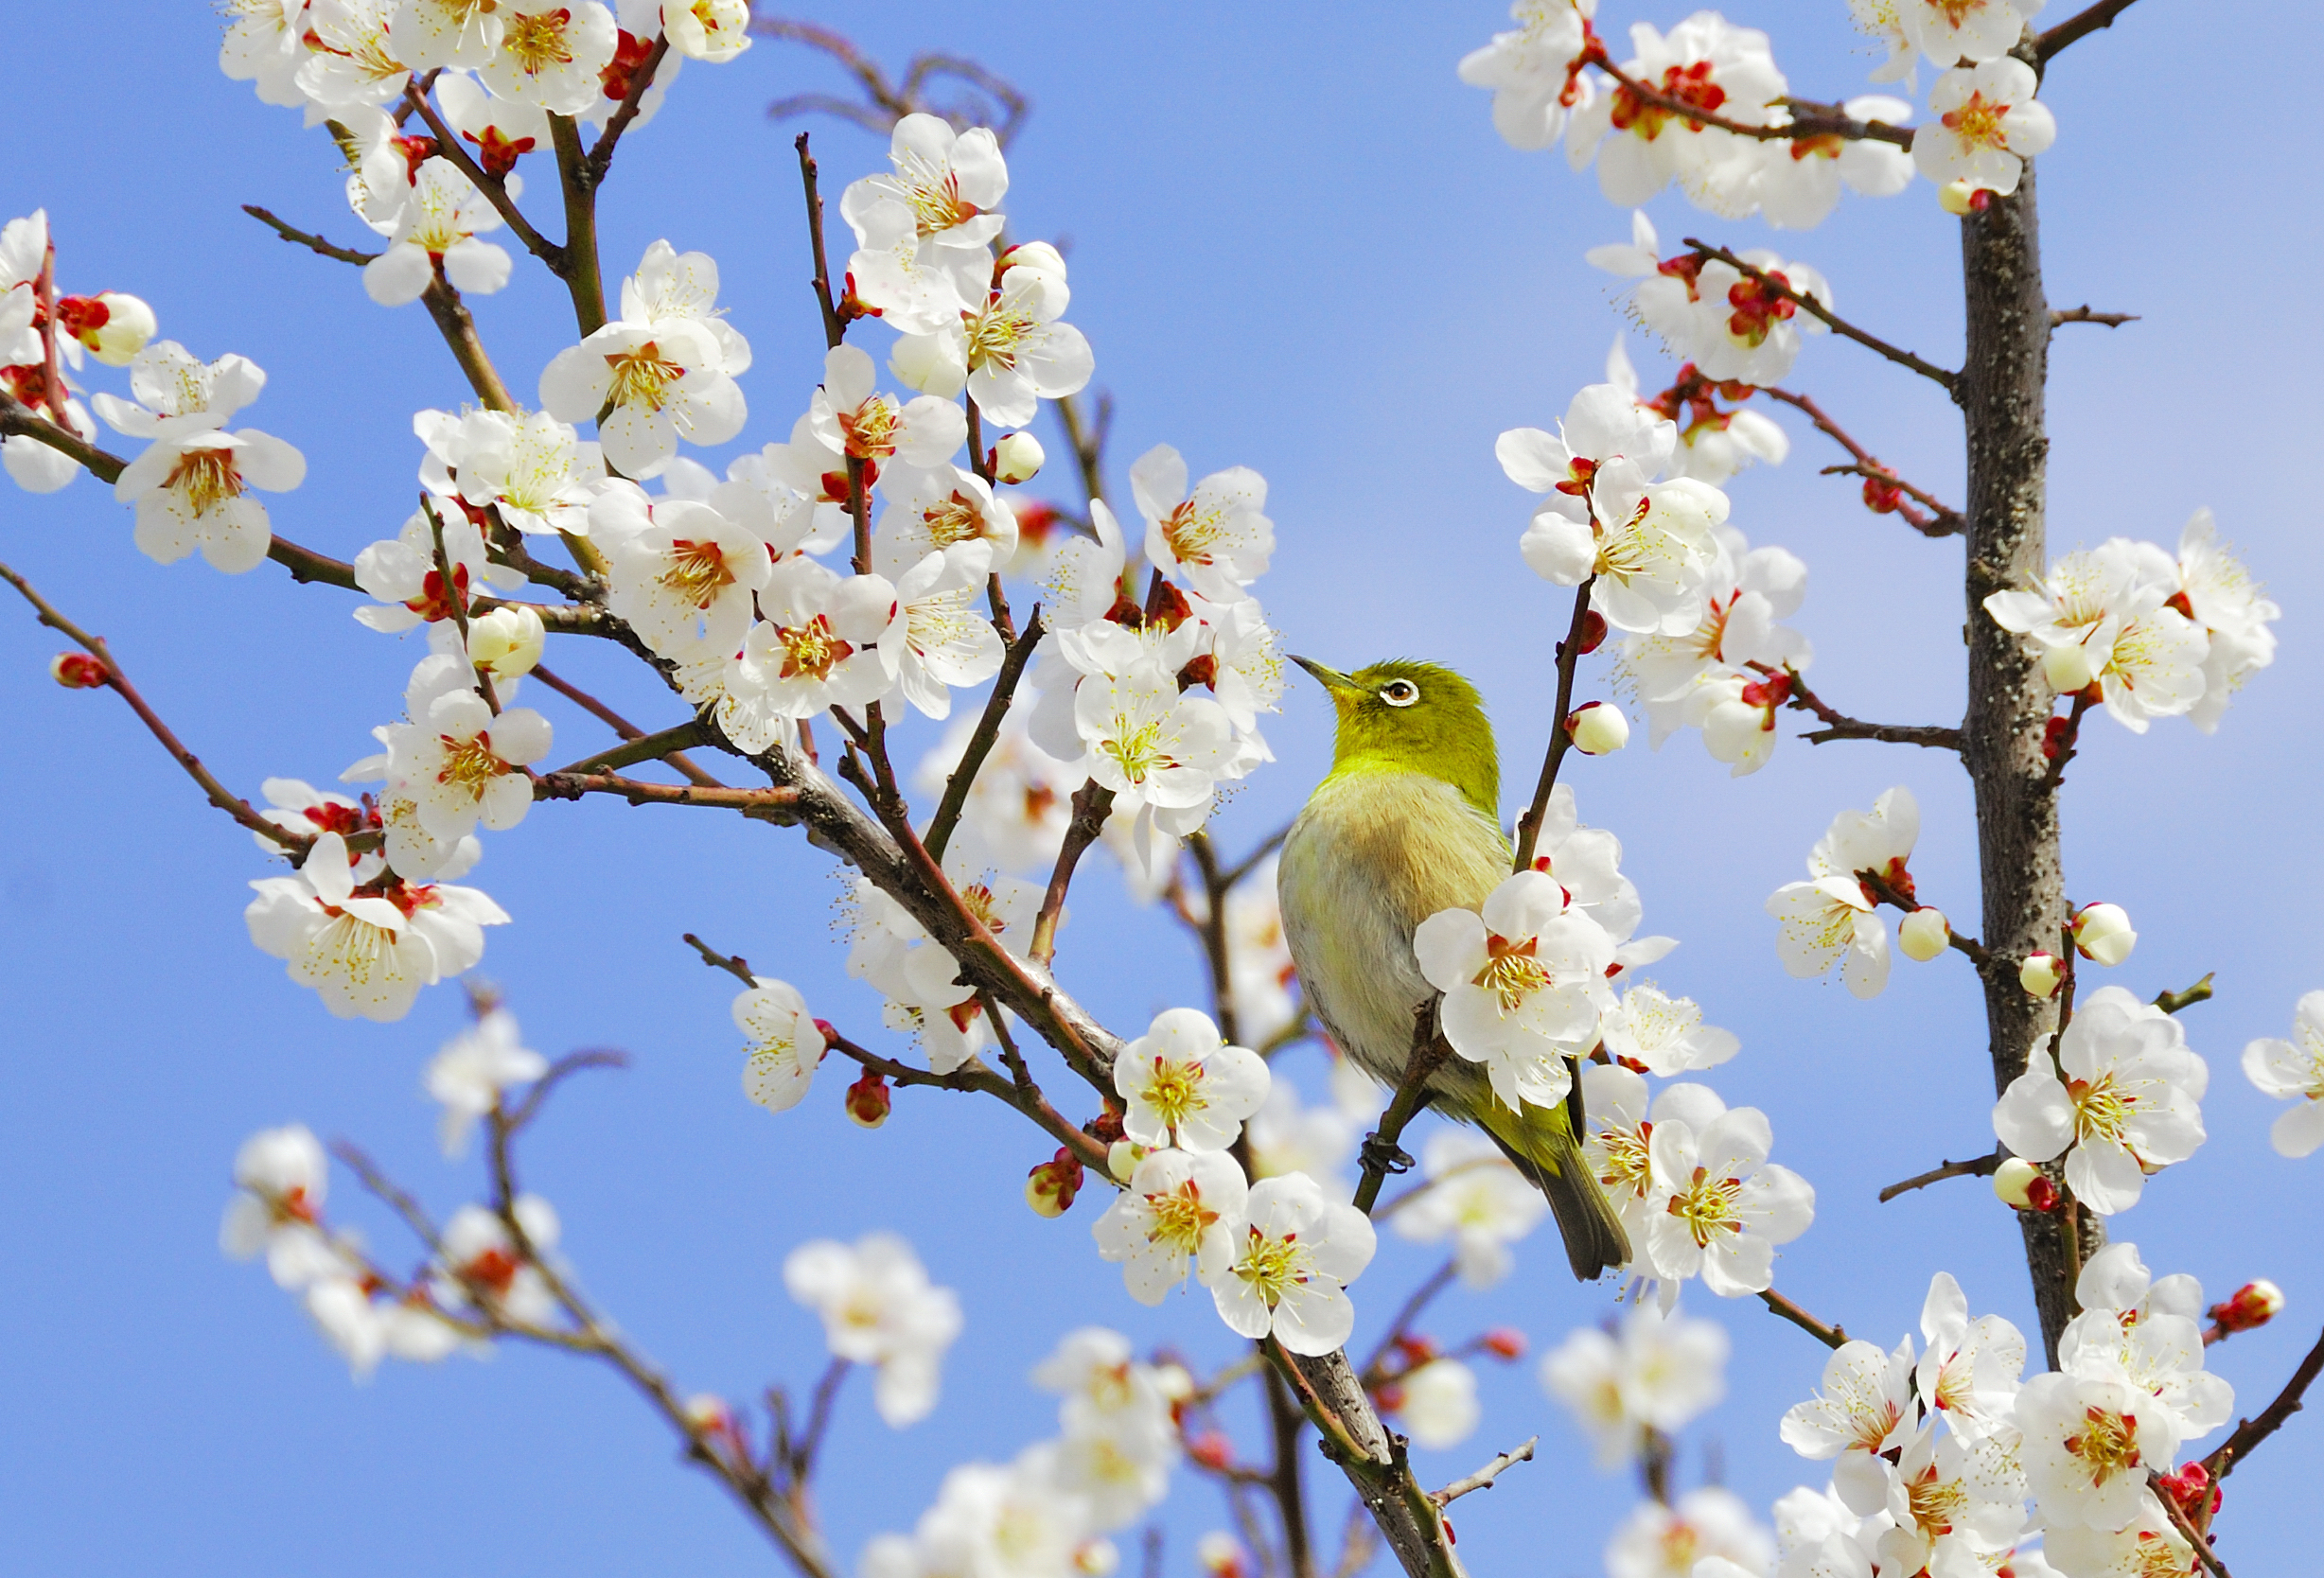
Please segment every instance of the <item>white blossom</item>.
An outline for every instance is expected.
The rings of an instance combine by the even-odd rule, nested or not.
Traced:
[[[1958,181],[2005,196],[2016,190],[2025,160],[2045,151],[2056,138],[2055,120],[2048,107],[2035,99],[2038,83],[2034,68],[2007,55],[1974,65],[1944,71],[1929,94],[1931,119],[1915,130],[1911,149],[1913,162],[1923,174],[1941,186]],[[2009,0],[1977,9],[1988,14],[2009,9]],[[1898,0],[1904,7],[1926,6],[1928,0]]]
[[[1572,1083],[1567,1060],[1587,1048],[1596,1037],[1600,1012],[1612,1003],[1605,973],[1613,960],[1613,944],[1603,926],[1569,905],[1567,892],[1555,878],[1530,868],[1503,879],[1478,911],[1445,910],[1425,920],[1415,933],[1414,946],[1423,975],[1445,995],[1439,1017],[1447,1039],[1462,1057],[1484,1065],[1497,1098],[1514,1112],[1523,1100],[1549,1108],[1563,1100]]]
[[[299,451],[281,440],[250,428],[228,433],[223,425],[234,413],[256,398],[266,376],[243,357],[230,355],[202,365],[174,341],[150,343],[131,364],[131,384],[137,405],[100,393],[91,400],[98,415],[125,435],[151,439],[150,446],[125,467],[114,486],[116,500],[136,505],[135,541],[140,550],[160,563],[171,563],[199,549],[209,565],[226,573],[243,573],[264,561],[272,539],[268,513],[249,490],[287,491],[301,484],[307,465]]]
[[[2104,1216],[2136,1205],[2149,1173],[2191,1156],[2206,1138],[2199,1103],[2208,1086],[2208,1065],[2187,1046],[2183,1030],[2175,1019],[2120,987],[2105,987],[2082,999],[2057,1045],[2055,1073],[2043,1057],[2011,1083],[1993,1111],[1996,1133],[2012,1151],[2031,1162],[2045,1163],[2064,1154],[2067,1184],[2079,1201]]]
[[[747,1038],[743,1087],[749,1099],[773,1112],[787,1111],[804,1097],[827,1048],[821,1025],[809,1013],[801,994],[788,983],[753,976],[752,985],[734,999],[731,1017]]]
[[[444,1045],[426,1069],[425,1085],[429,1096],[445,1107],[439,1122],[439,1140],[445,1156],[454,1159],[463,1154],[476,1123],[499,1104],[511,1085],[539,1080],[549,1070],[548,1061],[540,1054],[522,1045],[516,1017],[503,1008],[495,1008],[480,1016],[477,1022]]]
[[[1422,1150],[1424,1183],[1397,1212],[1394,1223],[1399,1236],[1422,1244],[1452,1240],[1454,1262],[1466,1286],[1479,1289],[1504,1279],[1515,1264],[1509,1246],[1531,1233],[1548,1208],[1542,1194],[1511,1165],[1493,1142],[1480,1133],[1447,1128],[1433,1133]]]
[[[1656,1123],[1648,1142],[1655,1186],[1669,1197],[1663,1214],[1648,1219],[1646,1251],[1660,1276],[1674,1281],[1699,1273],[1709,1290],[1727,1298],[1763,1290],[1771,1284],[1774,1249],[1805,1233],[1814,1215],[1814,1190],[1798,1173],[1767,1163],[1772,1135],[1765,1114],[1753,1108],[1736,1108],[1715,1119],[1698,1134],[1688,1123],[1674,1119]]]
[[[1354,1309],[1344,1289],[1372,1260],[1377,1240],[1370,1219],[1350,1205],[1329,1201],[1313,1180],[1298,1173],[1253,1184],[1242,1218],[1230,1229],[1233,1257],[1227,1266],[1206,1276],[1221,1316],[1231,1330],[1253,1340],[1271,1335],[1289,1352],[1306,1357],[1328,1354],[1343,1346],[1353,1330]]]
[[[822,1318],[828,1347],[835,1357],[877,1367],[874,1406],[884,1421],[898,1429],[924,1417],[937,1401],[942,1356],[958,1335],[962,1323],[958,1299],[951,1289],[933,1286],[909,1244],[894,1235],[874,1233],[851,1247],[830,1240],[815,1240],[794,1249],[783,1263],[784,1285],[795,1300]]]
[[[1612,1331],[1581,1326],[1541,1359],[1539,1377],[1550,1395],[1564,1403],[1592,1440],[1598,1466],[1611,1469],[1637,1455],[1648,1429],[1672,1435],[1725,1396],[1723,1371],[1731,1347],[1725,1329],[1716,1322],[1686,1317],[1642,1304],[1633,1306]]]
[[[1872,891],[1858,876],[1867,871],[1910,899],[1914,889],[1907,866],[1919,831],[1918,804],[1907,787],[1899,786],[1882,793],[1870,814],[1846,810],[1837,816],[1808,856],[1809,881],[1785,885],[1767,900],[1766,911],[1779,920],[1778,956],[1788,973],[1799,979],[1822,975],[1844,957],[1841,975],[1852,993],[1860,998],[1875,997],[1885,987],[1889,965],[1888,935]]]
[[[2271,1143],[2279,1154],[2295,1159],[2306,1157],[2324,1145],[2324,991],[2305,993],[2296,1007],[2292,1041],[2265,1037],[2248,1043],[2242,1055],[2242,1066],[2251,1083],[2267,1096],[2292,1098],[2295,1104],[2277,1117],[2270,1131]]]
[[[1183,1285],[1191,1266],[1205,1283],[1224,1270],[1233,1257],[1249,1189],[1240,1166],[1224,1151],[1190,1152],[1169,1148],[1153,1150],[1138,1163],[1127,1184],[1092,1227],[1100,1257],[1122,1264],[1127,1290],[1142,1304],[1158,1305],[1168,1292]]]

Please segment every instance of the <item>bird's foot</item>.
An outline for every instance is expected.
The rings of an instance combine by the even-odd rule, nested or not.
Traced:
[[[1361,1164],[1365,1170],[1389,1175],[1400,1174],[1410,1171],[1416,1165],[1415,1158],[1395,1144],[1382,1141],[1376,1131],[1366,1136],[1359,1150]]]

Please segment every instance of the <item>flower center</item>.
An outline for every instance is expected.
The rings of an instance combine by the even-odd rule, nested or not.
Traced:
[[[1633,1129],[1607,1128],[1600,1131],[1597,1138],[1603,1156],[1599,1180],[1617,1199],[1626,1192],[1634,1199],[1645,1199],[1650,1188],[1649,1145],[1652,1123],[1643,1121]]]
[[[1764,279],[1748,277],[1738,281],[1728,292],[1729,305],[1736,309],[1729,317],[1727,326],[1729,336],[1742,345],[1755,349],[1764,342],[1776,324],[1793,317],[1797,304],[1779,288],[1788,288],[1788,280],[1779,272],[1768,271]]]
[[[2141,1455],[2137,1444],[2135,1424],[2131,1416],[2092,1406],[2086,1411],[2086,1429],[2082,1434],[2066,1439],[2065,1448],[2084,1462],[2094,1486],[2103,1486],[2112,1476],[2139,1468]]]
[[[220,503],[240,495],[244,489],[230,448],[200,448],[184,451],[164,485],[181,493],[190,512],[199,517]]]
[[[1176,1061],[1158,1056],[1153,1059],[1152,1081],[1143,1095],[1143,1101],[1153,1110],[1167,1127],[1174,1131],[1188,1115],[1206,1107],[1204,1068],[1200,1063]]]
[[[1118,720],[1118,729],[1112,736],[1100,742],[1099,748],[1116,763],[1128,782],[1141,786],[1153,767],[1167,764],[1161,743],[1162,728],[1160,722],[1153,720],[1135,722],[1125,717]]]
[[[722,550],[715,542],[674,539],[658,583],[691,606],[707,609],[722,588],[734,583],[735,578],[726,563]]]
[[[1035,325],[1032,316],[1021,307],[1005,305],[997,297],[982,312],[966,317],[967,364],[972,370],[989,365],[1013,369],[1016,358]]]
[[[496,777],[512,769],[490,749],[488,735],[481,733],[466,740],[439,735],[444,750],[443,763],[437,775],[438,782],[458,787],[480,799],[486,785]]]
[[[891,454],[895,447],[899,411],[893,396],[879,394],[866,400],[854,412],[836,413],[844,435],[846,453],[862,459],[880,460]]]
[[[1233,1273],[1258,1292],[1271,1309],[1277,1305],[1289,1287],[1307,1282],[1307,1255],[1303,1247],[1296,1242],[1296,1234],[1271,1239],[1255,1226],[1248,1228],[1248,1241]]]
[[[1980,91],[1973,91],[1966,102],[1941,116],[1942,124],[1967,147],[1989,147],[2007,149],[2007,137],[2001,123],[2012,105],[1987,102]]]
[[[1689,1183],[1674,1193],[1667,1208],[1669,1214],[1682,1220],[1699,1247],[1707,1247],[1715,1236],[1741,1234],[1743,1227],[1735,1209],[1741,1191],[1740,1179],[1709,1177],[1705,1168],[1697,1166]]]
[[[2097,1142],[2113,1146],[2123,1146],[2125,1128],[2139,1098],[2122,1091],[2110,1072],[2095,1081],[2071,1080],[2067,1087],[2074,1106],[2078,1143]]]
[[[637,405],[657,412],[665,405],[669,386],[684,376],[685,369],[661,358],[655,342],[649,341],[631,351],[609,355],[606,359],[612,372],[607,399],[616,406]]]
[[[1201,508],[1191,499],[1175,507],[1162,525],[1162,533],[1179,562],[1207,565],[1212,562],[1211,549],[1227,537],[1227,512],[1216,507]]]
[[[1218,1220],[1219,1213],[1205,1206],[1198,1184],[1189,1180],[1172,1191],[1146,1197],[1153,1221],[1148,1233],[1149,1242],[1167,1245],[1183,1255],[1198,1253],[1202,1233]]]
[[[947,167],[938,167],[914,154],[898,164],[898,174],[906,201],[915,215],[919,235],[928,237],[959,225],[978,216],[980,209],[960,198],[957,174]]]
[[[1495,935],[1488,935],[1488,962],[1472,979],[1472,984],[1497,995],[1503,1013],[1514,1012],[1528,997],[1551,985],[1550,971],[1535,957],[1538,938],[1526,938],[1522,944]]]
[[[1662,95],[1699,111],[1715,114],[1725,101],[1726,90],[1710,79],[1714,63],[1705,60],[1689,65],[1666,67],[1659,89]],[[1658,137],[1673,114],[1660,106],[1640,99],[1627,87],[1616,88],[1611,118],[1615,130],[1632,132],[1648,142]],[[1700,123],[1681,116],[1681,125],[1690,132],[1700,132]]]
[[[1906,1486],[1909,1511],[1914,1522],[1924,1534],[1933,1539],[1949,1534],[1968,1502],[1965,1488],[1959,1481],[1942,1481],[1933,1464],[1925,1469]]]
[[[950,497],[923,512],[924,526],[934,548],[943,550],[962,541],[977,539],[984,535],[984,520],[976,501],[956,490]]]
[[[518,15],[509,22],[502,45],[515,57],[525,76],[537,76],[552,66],[570,65],[574,58],[567,42],[572,11],[560,9]]]
[[[828,675],[830,670],[854,653],[853,645],[833,634],[826,617],[819,616],[804,625],[795,627],[776,626],[774,632],[785,650],[780,676],[786,679],[803,675],[820,680]]]

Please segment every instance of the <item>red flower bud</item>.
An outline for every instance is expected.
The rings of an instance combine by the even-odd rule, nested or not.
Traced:
[[[1904,503],[1904,495],[1900,487],[1893,482],[1880,478],[1869,477],[1864,480],[1862,490],[1863,501],[1872,512],[1878,514],[1895,513]]]
[[[2027,1209],[2046,1214],[2057,1210],[2062,1202],[2063,1197],[2055,1183],[2045,1175],[2035,1177],[2027,1185]]]
[[[891,1106],[891,1090],[884,1077],[867,1069],[860,1078],[847,1087],[844,1096],[845,1108],[850,1118],[859,1126],[868,1129],[877,1129],[888,1119]]]
[[[1232,1444],[1224,1433],[1214,1429],[1204,1433],[1187,1445],[1188,1456],[1199,1465],[1215,1471],[1226,1469],[1233,1462]]]
[[[2254,1329],[2267,1323],[2284,1307],[2284,1294],[2271,1280],[2260,1279],[2245,1285],[2227,1300],[2210,1307],[2208,1315],[2224,1335]]]
[[[1051,1161],[1037,1165],[1030,1170],[1026,1190],[1027,1202],[1039,1215],[1049,1218],[1061,1216],[1070,1208],[1083,1182],[1083,1166],[1068,1148],[1059,1148]]]
[[[2189,1521],[2197,1523],[2218,1510],[2223,1499],[2222,1491],[2200,1461],[2191,1461],[2174,1474],[2157,1476],[2156,1487],[2170,1497]]]
[[[52,659],[50,673],[57,682],[67,689],[102,688],[110,682],[110,676],[104,665],[95,657],[82,653],[63,653]]]
[[[1523,1357],[1528,1344],[1523,1334],[1512,1328],[1497,1327],[1486,1332],[1481,1340],[1484,1350],[1504,1360],[1513,1361]]]
[[[1586,656],[1597,650],[1608,635],[1608,625],[1603,617],[1594,608],[1585,612],[1580,640],[1576,649],[1577,655]]]

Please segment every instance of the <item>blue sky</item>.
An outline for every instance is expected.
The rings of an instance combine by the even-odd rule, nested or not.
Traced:
[[[361,1140],[443,1213],[480,1186],[437,1157],[417,1072],[461,1014],[445,989],[395,1027],[336,1023],[245,940],[238,912],[266,862],[174,775],[118,705],[47,681],[48,634],[0,615],[0,992],[14,1030],[0,1068],[0,1566],[21,1573],[762,1570],[770,1555],[611,1378],[534,1353],[387,1372],[357,1388],[260,1271],[223,1262],[213,1242],[233,1149],[251,1130],[292,1119]],[[1528,502],[1491,462],[1497,431],[1551,422],[1599,371],[1618,320],[1582,249],[1627,237],[1628,221],[1557,156],[1506,149],[1452,64],[1502,23],[1495,6],[903,5],[802,8],[892,64],[918,47],[970,54],[1019,83],[1036,106],[1011,161],[1016,233],[1072,238],[1074,311],[1120,405],[1114,470],[1156,443],[1266,474],[1281,548],[1260,591],[1293,649],[1348,665],[1404,652],[1453,663],[1484,687],[1513,779],[1529,778],[1550,712],[1549,647],[1566,606],[1513,553]],[[2234,1057],[2317,985],[2313,795],[2318,557],[2302,381],[2324,342],[2315,297],[2285,277],[2320,239],[2302,107],[2289,95],[2215,96],[2189,78],[2190,12],[2149,3],[2062,60],[2045,91],[2062,130],[2041,173],[2051,300],[2142,313],[2125,329],[2067,329],[2052,350],[2051,539],[2058,550],[2121,534],[2166,541],[2207,502],[2284,608],[2281,653],[2209,739],[2174,721],[2140,738],[2096,720],[2067,786],[2069,892],[2128,905],[2143,940],[2116,978],[2144,994],[2218,970],[2220,996],[2186,1020],[2213,1071],[2207,1148],[2117,1225],[2157,1271],[2192,1271],[2216,1296],[2262,1273],[2286,1288],[2291,1313],[2213,1356],[2254,1411],[2305,1350],[2324,1299],[2324,1244],[2305,1214],[2319,1166],[2278,1159]],[[781,1120],[740,1100],[728,990],[677,941],[691,929],[800,984],[819,1011],[869,1034],[877,1007],[840,972],[830,865],[797,837],[698,814],[553,806],[492,846],[476,878],[513,913],[484,961],[538,1048],[625,1047],[634,1066],[572,1087],[529,1147],[531,1182],[557,1203],[587,1286],[690,1391],[812,1384],[820,1339],[780,1289],[780,1257],[803,1237],[903,1229],[967,1310],[937,1413],[898,1435],[849,1396],[819,1495],[840,1552],[915,1518],[954,1460],[1008,1457],[1052,1427],[1022,1376],[1061,1332],[1090,1320],[1224,1354],[1206,1304],[1139,1310],[1086,1246],[1091,1205],[1044,1223],[1018,1201],[1038,1136],[967,1101],[912,1098],[874,1135],[843,1122],[833,1085]],[[1938,1267],[2031,1329],[2016,1227],[1976,1183],[1874,1205],[1879,1184],[1990,1143],[1982,1026],[1966,970],[1902,963],[1878,1001],[1782,975],[1762,905],[1836,812],[1904,782],[1924,805],[1921,892],[1959,916],[1977,911],[1967,785],[1949,758],[1902,747],[1785,744],[1763,774],[1734,781],[1688,737],[1648,751],[1575,769],[1584,819],[1620,833],[1652,928],[1686,942],[1656,973],[1744,1041],[1714,1084],[1771,1115],[1778,1151],[1819,1187],[1819,1222],[1778,1264],[1779,1285],[1853,1331],[1893,1342]],[[146,3],[93,44],[71,8],[19,9],[11,159],[0,166],[0,218],[48,207],[69,289],[135,290],[197,354],[245,353],[272,377],[247,420],[307,452],[307,485],[272,503],[285,535],[348,557],[409,510],[413,411],[461,397],[420,308],[376,308],[351,271],[284,246],[235,210],[249,202],[355,241],[326,140],[217,74],[207,9]],[[396,707],[407,658],[350,621],[343,593],[144,560],[107,493],[84,480],[56,499],[0,493],[0,554],[97,630],[226,781],[334,777]],[[783,436],[820,369],[787,136],[762,106],[836,77],[806,53],[764,44],[729,68],[689,68],[659,121],[624,146],[603,218],[609,272],[660,236],[720,259],[733,321],[755,345],[747,446]],[[1816,685],[1858,716],[1949,722],[1961,709],[1959,550],[1866,514],[1789,413],[1794,457],[1733,486],[1738,526],[1807,560]],[[1460,1519],[1472,1568],[1588,1574],[1630,1490],[1600,1476],[1528,1366],[1493,1389],[1479,1436],[1422,1466],[1439,1481],[1536,1430],[1544,1452]],[[1823,269],[1844,312],[1942,361],[1960,356],[1957,242],[1924,184],[1783,239],[1658,199],[1663,233],[1777,246]],[[1693,1298],[1734,1337],[1729,1400],[1690,1431],[1681,1479],[1699,1478],[1707,1446],[1754,1505],[1820,1475],[1774,1440],[1776,1416],[1813,1385],[1822,1351],[1752,1305]],[[1197,961],[1163,917],[1121,903],[1101,868],[1080,895],[1059,956],[1065,979],[1118,1028],[1193,994]],[[1793,377],[1908,477],[1959,499],[1959,424],[1937,392],[1849,345],[1815,341]],[[2318,1427],[2299,1419],[2229,1482],[2221,1553],[2263,1572],[2312,1548],[2299,1505]],[[1543,1346],[1610,1309],[1537,1239],[1500,1289],[1446,1298],[1439,1331],[1514,1324]],[[1324,710],[1298,689],[1270,730],[1278,757],[1217,819],[1237,850],[1294,812],[1329,753]],[[1769,30],[1797,93],[1861,92],[1870,62],[1835,0],[1731,9]],[[525,268],[477,319],[519,392],[571,334],[560,292]],[[2241,26],[2288,59],[2324,46],[2324,16],[2281,3],[2245,8]],[[670,722],[667,698],[591,651],[554,660],[644,719]],[[1392,1241],[1357,1291],[1375,1324],[1432,1261]],[[1168,1508],[1172,1572],[1220,1509],[1189,1477]],[[875,139],[819,125],[815,142],[835,184],[878,162]],[[554,712],[566,757],[602,738],[569,708]],[[1609,7],[1604,30],[1683,14]]]

